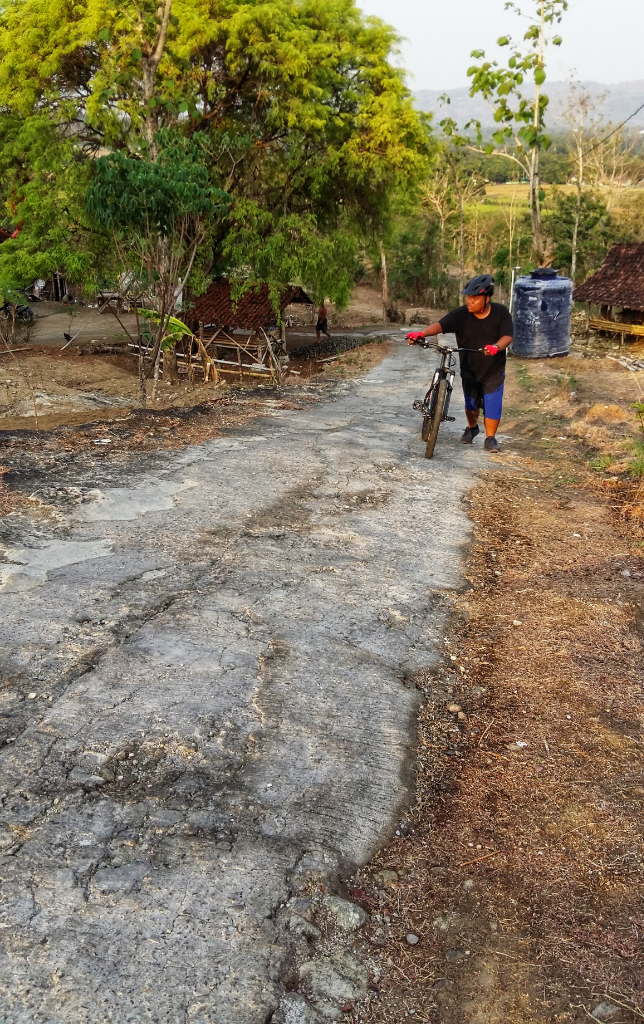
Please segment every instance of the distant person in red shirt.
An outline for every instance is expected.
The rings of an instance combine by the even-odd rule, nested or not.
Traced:
[[[318,318],[316,326],[316,338],[319,343],[321,333],[330,338],[331,336],[328,330],[327,313],[327,308],[324,302],[322,302],[318,310]]]
[[[478,425],[479,411],[483,408],[486,437],[483,448],[493,454],[501,452],[495,435],[501,418],[507,348],[512,342],[513,324],[510,312],[503,304],[490,302],[494,289],[494,278],[489,275],[479,275],[471,280],[463,290],[466,304],[453,310],[421,332],[411,332],[406,336],[409,344],[443,333],[455,333],[459,348],[481,350],[460,353],[460,368],[465,401],[465,411],[468,425],[461,438],[462,444],[472,444],[480,429]]]

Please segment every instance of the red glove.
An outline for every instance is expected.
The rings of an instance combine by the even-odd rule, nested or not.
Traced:
[[[413,344],[421,340],[425,340],[425,336],[423,332],[411,332],[407,334],[406,339],[409,344]]]
[[[483,350],[486,355],[491,356],[498,354],[499,350],[498,346],[494,345],[486,345]]]

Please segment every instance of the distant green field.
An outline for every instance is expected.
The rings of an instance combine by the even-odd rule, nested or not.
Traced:
[[[485,197],[486,203],[492,206],[508,206],[512,205],[528,207],[529,185],[523,183],[509,182],[504,184],[489,183],[485,189]],[[624,187],[612,190],[607,187],[601,187],[600,191],[605,200],[614,199],[621,200],[628,195],[636,192],[641,193],[643,189],[634,187]],[[554,186],[546,184],[541,186],[547,197],[552,188],[556,188],[561,192],[570,194],[575,192],[575,184],[570,184]],[[614,194],[611,197],[611,190]]]

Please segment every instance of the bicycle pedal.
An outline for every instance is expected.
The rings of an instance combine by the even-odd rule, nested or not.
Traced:
[[[447,416],[444,418],[448,421],[453,422],[455,421],[456,417],[452,416]]]

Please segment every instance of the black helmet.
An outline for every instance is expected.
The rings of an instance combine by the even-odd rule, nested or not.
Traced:
[[[481,295],[486,296],[492,296],[494,292],[494,278],[490,275],[478,275],[468,282],[463,291],[464,295],[473,297]]]

